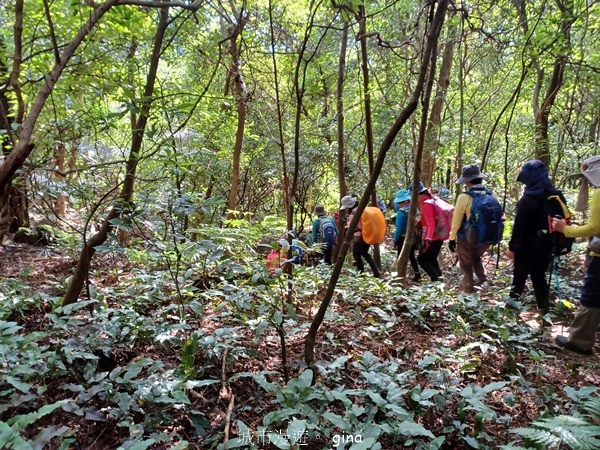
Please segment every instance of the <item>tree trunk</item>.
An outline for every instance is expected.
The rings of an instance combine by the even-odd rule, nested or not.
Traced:
[[[60,57],[60,61],[56,62],[52,70],[47,76],[44,84],[39,91],[29,110],[29,112],[23,121],[18,136],[18,141],[12,151],[0,166],[0,189],[9,183],[15,173],[22,165],[30,154],[34,147],[31,143],[32,134],[39,116],[43,108],[48,97],[52,91],[63,71],[77,49],[90,32],[95,25],[101,18],[119,0],[108,0],[92,10],[89,19],[79,30],[76,36],[67,46]]]
[[[137,166],[152,102],[152,99],[165,31],[168,24],[168,7],[160,9],[160,18],[154,40],[151,58],[139,115],[133,131],[131,147],[126,166],[126,172],[121,191],[118,197],[118,201],[112,208],[100,227],[99,231],[86,242],[80,254],[77,266],[64,298],[63,305],[67,305],[76,302],[88,275],[91,260],[95,252],[95,248],[106,241],[109,233],[115,226],[110,222],[120,215],[122,206],[131,202],[133,196]]]
[[[562,86],[565,68],[570,54],[570,31],[574,20],[573,9],[573,0],[555,0],[561,14],[561,20],[556,40],[552,48],[534,49],[533,55],[540,51],[546,52],[552,51],[555,56],[552,73],[549,79],[546,79],[544,68],[536,56],[532,56],[532,64],[536,69],[536,80],[532,100],[533,112],[535,124],[535,158],[543,161],[549,168],[550,158],[550,151],[548,130],[550,113],[556,97]],[[529,38],[529,30],[527,13],[524,0],[512,0],[518,12],[522,30],[526,38]],[[544,97],[540,102],[540,94],[545,84],[547,85]]]
[[[436,167],[436,163],[439,146],[439,132],[441,125],[442,112],[448,87],[450,83],[450,75],[452,66],[457,27],[455,25],[451,25],[448,30],[448,39],[445,44],[439,73],[437,90],[432,105],[426,133],[424,150],[423,155],[422,180],[426,186],[431,186],[433,182],[433,178]]]
[[[437,47],[438,41],[436,40],[433,44],[427,79],[423,92],[421,121],[419,131],[419,137],[415,154],[413,175],[412,178],[414,187],[419,184],[421,177],[421,168],[428,126],[427,113],[429,109],[430,99],[436,73],[436,63]],[[415,221],[419,204],[418,199],[419,194],[417,189],[413,189],[411,196],[411,203],[408,215],[408,220],[405,241],[399,257],[397,261],[397,273],[400,278],[406,280],[407,265],[415,236]]]
[[[65,177],[64,174],[65,168],[66,149],[64,143],[60,143],[56,145],[54,155],[54,167],[55,165],[54,178],[58,181],[64,181]],[[66,202],[66,198],[61,192],[57,192],[57,195],[54,206],[54,211],[55,215],[60,217],[64,216],[65,212]]]
[[[365,110],[365,130],[369,169],[370,176],[374,169],[374,148],[372,126],[371,104],[370,99],[369,76],[368,60],[366,40],[367,39],[366,30],[366,14],[364,5],[359,6],[359,34],[361,53],[361,67],[363,78],[364,106]],[[381,258],[379,244],[373,245],[374,261],[381,270]],[[370,199],[372,206],[378,207],[378,203],[376,197],[376,190],[372,191]]]
[[[231,188],[229,194],[227,207],[229,212],[228,218],[233,218],[237,209],[240,181],[240,165],[246,118],[246,106],[248,99],[248,93],[243,74],[242,69],[243,62],[241,56],[241,51],[238,45],[237,40],[241,35],[247,19],[244,15],[244,10],[242,7],[229,39],[232,62],[230,68],[230,74],[233,79],[233,90],[236,104],[237,118],[237,126],[233,151]]]
[[[431,4],[432,13],[426,16],[432,18],[431,24],[426,31],[426,45],[422,58],[418,77],[414,91],[410,98],[406,107],[402,110],[384,139],[380,147],[373,171],[357,209],[355,216],[349,225],[347,233],[342,245],[340,255],[334,267],[328,286],[321,304],[312,322],[305,341],[305,361],[311,368],[314,361],[314,348],[317,332],[324,318],[330,302],[334,294],[336,285],[344,263],[344,258],[350,246],[353,233],[374,189],[385,160],[386,155],[400,130],[416,109],[424,86],[426,75],[432,61],[439,37],[448,3],[448,0],[441,0]],[[313,369],[313,381],[316,373]],[[433,11],[437,4],[437,10]]]
[[[339,191],[339,200],[347,195],[347,188],[345,176],[346,172],[345,151],[344,119],[343,98],[345,74],[346,58],[348,34],[348,21],[343,21],[337,80],[336,101],[337,142],[338,146],[337,162]],[[345,220],[346,210],[342,210],[339,214],[337,224],[339,232],[338,243],[334,248],[333,252],[332,261],[336,262],[345,233],[344,218]]]

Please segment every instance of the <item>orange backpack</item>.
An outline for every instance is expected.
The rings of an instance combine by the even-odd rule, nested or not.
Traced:
[[[386,223],[385,218],[381,210],[377,207],[371,207],[366,207],[361,216],[362,231],[362,237],[365,243],[370,244],[379,244],[383,242],[386,231]]]

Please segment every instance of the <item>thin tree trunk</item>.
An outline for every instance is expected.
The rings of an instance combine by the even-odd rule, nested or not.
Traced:
[[[436,72],[437,47],[438,41],[433,42],[433,48],[429,58],[431,58],[425,87],[423,91],[421,123],[419,129],[419,137],[415,154],[413,176],[412,175],[413,186],[417,186],[421,178],[423,156],[428,126],[427,114],[429,109],[430,100]],[[418,199],[419,194],[417,189],[413,189],[411,193],[411,204],[408,215],[408,220],[405,241],[399,257],[397,261],[397,271],[400,278],[406,280],[407,265],[415,236],[415,221],[419,204]]]
[[[366,14],[364,5],[359,6],[359,34],[361,53],[361,67],[363,78],[363,85],[365,116],[365,127],[367,151],[369,168],[369,174],[372,175],[374,168],[374,148],[372,127],[371,104],[370,97],[369,78],[368,57],[367,53]],[[374,260],[381,271],[381,258],[379,244],[373,245]],[[376,197],[376,189],[371,194],[370,200],[372,205],[378,207],[378,203]]]
[[[550,150],[548,136],[549,117],[557,95],[562,86],[565,69],[570,53],[570,30],[574,21],[573,8],[573,0],[556,0],[556,4],[561,12],[561,21],[555,44],[558,48],[553,49],[555,55],[552,73],[549,79],[546,79],[544,70],[536,56],[532,56],[532,64],[536,67],[537,74],[532,99],[532,103],[535,126],[535,157],[545,163],[549,168],[550,158]],[[529,43],[529,30],[528,19],[524,0],[513,0],[514,5],[518,12],[522,30]],[[540,102],[540,94],[546,82],[547,85],[544,97]],[[565,42],[559,42],[562,37]]]
[[[109,233],[115,226],[110,222],[119,216],[123,205],[131,202],[134,190],[136,171],[143,142],[143,138],[151,107],[152,99],[165,31],[168,24],[168,7],[160,9],[160,18],[154,40],[153,47],[142,103],[137,122],[133,130],[132,142],[126,168],[126,173],[118,199],[104,220],[98,232],[86,242],[80,254],[77,266],[64,298],[63,305],[67,305],[76,302],[89,272],[90,262],[95,252],[95,248],[106,241]]]
[[[337,144],[338,144],[337,164],[339,189],[340,196],[339,200],[347,194],[346,175],[345,148],[344,119],[343,98],[345,74],[346,58],[348,34],[348,21],[343,21],[338,70],[336,97]],[[339,232],[338,244],[334,248],[332,257],[332,261],[336,262],[345,234],[344,220],[346,214],[346,210],[342,210],[339,214],[337,224]]]
[[[452,66],[457,27],[455,25],[451,25],[448,30],[448,39],[445,44],[439,73],[437,90],[432,104],[428,126],[427,127],[423,157],[423,161],[422,180],[426,186],[431,186],[433,182],[433,178],[439,145],[439,132],[441,125],[442,112],[448,87],[450,83],[450,75]]]
[[[339,258],[336,262],[323,299],[305,339],[305,361],[311,368],[314,361],[314,347],[318,331],[335,291],[336,285],[344,263],[344,258],[350,246],[353,233],[363,212],[369,201],[369,197],[375,186],[385,160],[386,155],[400,130],[416,109],[422,92],[426,77],[437,43],[444,20],[445,13],[448,5],[448,0],[440,0],[431,4],[432,13],[426,16],[432,18],[431,25],[426,29],[427,36],[425,49],[422,58],[418,77],[414,91],[410,98],[406,107],[402,110],[384,139],[380,147],[373,171],[357,209],[356,213],[348,228],[348,232],[343,242]],[[313,369],[313,382],[316,373]],[[433,11],[437,4],[437,10]]]
[[[238,45],[237,40],[241,35],[246,22],[245,11],[242,7],[229,40],[230,44],[230,52],[232,59],[230,74],[233,78],[233,87],[236,105],[237,115],[237,126],[233,151],[231,188],[229,194],[227,207],[229,211],[228,216],[230,219],[234,217],[233,211],[237,211],[237,207],[240,181],[240,164],[243,145],[246,117],[246,106],[248,99],[248,93],[243,74],[242,69],[243,62],[241,56],[241,50]]]
[[[54,155],[55,165],[54,178],[58,181],[64,181],[65,177],[64,174],[65,168],[66,149],[64,143],[58,143],[55,148],[55,157]],[[57,192],[57,195],[54,207],[55,214],[60,217],[64,216],[65,212],[66,198],[61,192]]]

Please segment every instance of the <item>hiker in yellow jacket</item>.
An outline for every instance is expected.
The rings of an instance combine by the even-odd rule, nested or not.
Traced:
[[[470,216],[471,205],[474,197],[466,193],[461,193],[457,198],[454,212],[448,246],[452,252],[457,251],[460,267],[463,277],[461,281],[461,286],[464,293],[469,294],[473,293],[474,287],[482,285],[487,279],[486,272],[482,261],[482,257],[490,246],[485,244],[469,243],[464,234],[464,225]],[[482,180],[488,177],[480,171],[477,165],[467,165],[462,168],[461,177],[455,182],[458,184],[465,184],[467,189],[485,195],[487,190],[482,186]],[[474,273],[477,278],[474,282]]]
[[[597,237],[592,239],[586,263],[587,268],[584,278],[584,283],[581,291],[580,308],[570,326],[568,336],[557,335],[555,341],[558,345],[574,352],[585,354],[592,354],[597,330],[600,326],[600,189],[596,189],[593,195],[590,208],[590,219],[584,226],[567,226],[564,219],[553,219],[553,229],[564,233],[566,237]],[[584,177],[582,188],[580,192],[580,197],[587,195],[587,182],[591,183],[596,188],[600,187],[600,155],[585,160],[580,175]],[[598,247],[594,246],[598,241]]]

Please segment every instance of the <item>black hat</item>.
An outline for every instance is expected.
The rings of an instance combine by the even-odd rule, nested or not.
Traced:
[[[463,167],[461,172],[461,176],[456,182],[456,184],[461,184],[469,182],[475,179],[482,178],[487,178],[486,174],[481,173],[477,165],[470,164],[472,165],[467,165]]]

